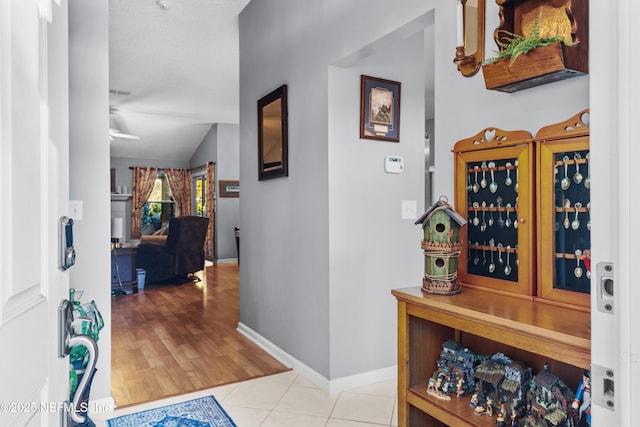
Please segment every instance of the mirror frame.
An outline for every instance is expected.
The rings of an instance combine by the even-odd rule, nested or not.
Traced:
[[[287,85],[285,84],[259,99],[257,103],[258,111],[258,179],[262,180],[284,176],[288,176],[288,116],[287,93]],[[281,156],[279,160],[272,165],[266,164],[264,156],[266,153],[265,148],[270,142],[265,140],[265,133],[264,128],[268,118],[264,116],[266,107],[279,100],[281,104],[280,113],[280,150]]]
[[[457,46],[455,57],[453,61],[457,66],[458,71],[465,77],[470,77],[478,73],[484,61],[485,39],[485,19],[486,11],[485,0],[474,0],[478,2],[477,21],[472,23],[468,18],[468,11],[470,7],[467,6],[468,0],[458,0],[457,27],[457,45],[462,38],[462,46]],[[472,31],[477,33],[476,42],[477,46],[467,46],[468,31]],[[468,52],[474,52],[469,55]]]

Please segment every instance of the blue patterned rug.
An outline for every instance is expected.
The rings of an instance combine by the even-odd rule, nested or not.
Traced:
[[[201,398],[148,410],[107,420],[108,427],[237,427],[212,395]]]

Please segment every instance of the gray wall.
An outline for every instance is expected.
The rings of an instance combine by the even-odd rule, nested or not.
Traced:
[[[206,135],[190,160],[191,167],[197,167],[212,161],[216,163],[214,190],[216,194],[216,230],[215,234],[216,254],[218,260],[227,260],[237,258],[237,254],[234,227],[239,226],[239,209],[240,203],[238,198],[219,198],[219,180],[239,180],[239,126],[235,124],[214,124]]]
[[[588,106],[588,77],[581,77],[509,95],[485,90],[482,74],[464,79],[452,63],[455,50],[455,8],[446,0],[409,0],[393,3],[377,0],[348,3],[337,0],[310,3],[291,0],[252,1],[240,15],[240,141],[240,173],[243,194],[240,212],[243,239],[241,273],[241,322],[328,380],[386,368],[396,364],[396,314],[391,289],[421,284],[422,266],[418,232],[411,221],[400,220],[400,200],[417,200],[420,207],[424,200],[424,98],[425,63],[417,33],[434,24],[435,68],[435,161],[434,194],[453,198],[453,158],[451,150],[455,142],[490,126],[535,131],[542,126],[563,120]],[[285,82],[289,87],[289,177],[259,182],[257,178],[256,100]],[[377,75],[402,82],[401,141],[399,145],[358,139],[359,73]],[[405,156],[406,172],[398,177],[382,173],[382,159],[391,153]],[[487,2],[488,35],[498,22],[497,5]],[[496,48],[487,41],[488,52]]]
[[[74,223],[74,243],[77,253],[75,266],[69,270],[71,287],[84,291],[82,302],[95,301],[104,318],[105,324],[98,342],[99,352],[97,372],[92,384],[91,399],[111,399],[111,362],[110,358],[111,334],[110,254],[109,250],[110,228],[110,206],[109,191],[110,187],[108,131],[109,127],[108,86],[108,0],[98,0],[89,2],[82,0],[69,0],[70,139],[70,199],[83,201],[83,218]]]

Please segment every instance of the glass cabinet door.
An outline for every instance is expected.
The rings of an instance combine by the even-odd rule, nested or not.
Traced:
[[[541,141],[538,146],[538,179],[539,205],[538,214],[540,221],[538,233],[539,249],[540,275],[538,279],[538,293],[540,298],[578,306],[589,307],[590,279],[591,275],[590,254],[591,243],[590,236],[590,211],[591,207],[590,192],[589,137],[584,136],[550,141]]]
[[[455,153],[456,161],[455,165],[456,191],[455,207],[468,221],[462,232],[462,240],[466,245],[460,256],[459,267],[459,279],[464,285],[488,288],[498,291],[532,296],[535,289],[534,271],[535,257],[533,218],[534,199],[533,164],[534,158],[531,140],[517,144]]]

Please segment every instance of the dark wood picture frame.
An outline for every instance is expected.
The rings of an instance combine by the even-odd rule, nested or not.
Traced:
[[[371,76],[361,75],[360,139],[372,139],[393,142],[399,142],[400,136],[400,97],[401,83]]]
[[[239,180],[219,180],[220,190],[220,197],[236,197],[236,198],[240,196],[240,184]]]
[[[258,179],[262,180],[279,177],[288,176],[288,116],[287,93],[287,85],[283,85],[258,100],[257,104],[258,110]]]

